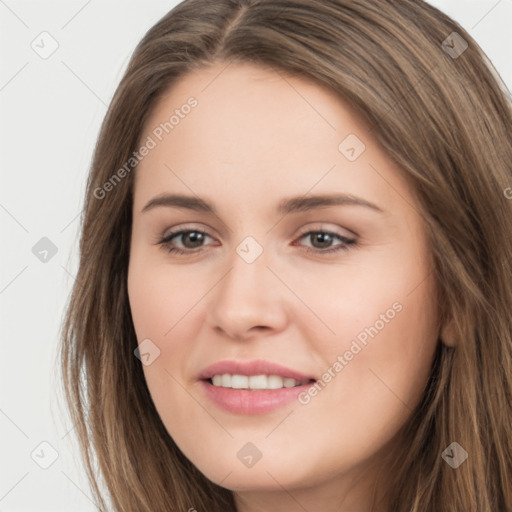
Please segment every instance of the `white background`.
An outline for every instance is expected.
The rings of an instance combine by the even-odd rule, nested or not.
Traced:
[[[78,224],[87,173],[100,124],[134,47],[148,29],[178,2],[154,0],[150,2],[98,0],[55,1],[41,0],[0,0],[0,178],[0,222],[2,233],[0,272],[1,342],[0,393],[0,512],[24,511],[79,512],[96,510],[78,455],[69,419],[61,414],[57,401],[61,400],[56,363],[57,336],[77,265]],[[512,0],[436,0],[431,2],[456,20],[474,37],[490,58],[510,89],[512,85]],[[59,47],[52,56],[43,61],[33,50],[30,43],[43,31],[47,31],[58,41]],[[43,237],[48,237],[57,248],[58,253],[45,264],[32,254],[32,247]],[[34,460],[50,463],[52,450],[41,442],[48,442],[59,454],[54,463],[44,470]]]

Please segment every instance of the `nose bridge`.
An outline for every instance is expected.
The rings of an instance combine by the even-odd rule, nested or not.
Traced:
[[[279,290],[282,286],[267,266],[272,267],[269,258],[270,251],[266,251],[263,246],[252,237],[247,237],[238,245],[229,261],[230,267],[218,284],[211,302],[209,317],[211,325],[224,331],[234,337],[243,337],[245,333],[253,327],[264,327],[279,328],[285,320],[285,316],[282,306],[282,294]]]
[[[241,300],[250,299],[255,306],[259,301],[253,301],[264,293],[265,288],[268,290],[270,284],[268,279],[271,274],[266,265],[269,265],[268,256],[268,251],[252,237],[248,237],[236,247],[233,255],[230,261],[230,269],[228,273],[219,285],[221,289],[221,295],[218,300]]]

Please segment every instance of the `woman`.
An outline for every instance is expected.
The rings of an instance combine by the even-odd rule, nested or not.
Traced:
[[[62,360],[67,397],[93,488],[102,509],[106,506],[92,460],[96,459],[114,511],[296,511],[512,511],[512,204],[509,191],[512,185],[511,96],[475,41],[449,17],[422,1],[185,0],[158,22],[139,43],[112,101],[101,130],[88,183],[82,229],[80,266],[63,331]]]

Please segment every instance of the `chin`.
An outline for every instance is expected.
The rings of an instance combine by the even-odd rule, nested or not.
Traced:
[[[282,488],[291,489],[304,486],[306,482],[311,483],[311,475],[315,473],[312,468],[308,468],[299,463],[293,464],[289,460],[277,461],[264,461],[263,456],[253,467],[245,467],[237,458],[235,463],[231,460],[218,461],[214,466],[208,462],[204,465],[194,464],[204,476],[216,484],[232,491],[273,491],[282,490]],[[210,461],[216,459],[212,457]]]

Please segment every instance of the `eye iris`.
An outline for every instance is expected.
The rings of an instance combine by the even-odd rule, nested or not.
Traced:
[[[195,248],[200,246],[204,238],[204,234],[199,232],[191,231],[184,233],[180,236],[182,236],[182,240],[184,244],[187,248]],[[184,242],[188,239],[192,241],[192,247],[191,247]],[[196,245],[193,244],[195,243]]]
[[[318,233],[314,233],[311,235],[314,242],[315,241],[320,240],[320,247],[317,248],[324,248],[329,246],[332,241],[332,238],[330,234],[326,233],[316,232]],[[312,244],[315,246],[315,243]]]

